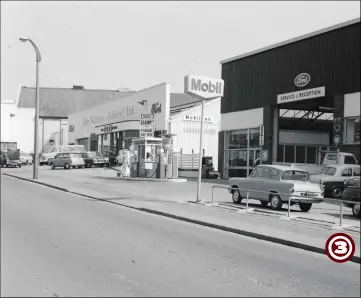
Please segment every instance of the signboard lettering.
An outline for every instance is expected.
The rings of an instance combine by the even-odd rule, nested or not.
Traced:
[[[310,89],[285,94],[277,95],[277,103],[279,104],[286,103],[303,100],[315,98],[324,97],[325,95],[325,87],[320,87],[316,88]]]
[[[141,114],[140,121],[140,137],[154,137],[154,114]]]
[[[221,79],[210,78],[191,75],[187,75],[185,78],[185,93],[199,97],[205,99],[210,99],[224,96],[223,95],[224,85],[224,81]]]
[[[186,114],[183,116],[183,120],[186,121],[201,121],[201,116],[199,116]],[[211,123],[212,121],[213,120],[209,117],[204,117],[204,122]]]
[[[260,125],[259,138],[259,146],[264,146],[264,126],[262,125]]]

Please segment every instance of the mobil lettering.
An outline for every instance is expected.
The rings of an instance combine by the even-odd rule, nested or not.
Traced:
[[[222,91],[223,83],[219,82],[213,83],[210,81],[205,81],[205,82],[200,79],[198,79],[192,78],[191,83],[191,88],[189,88],[193,91],[201,91],[206,92],[219,94],[223,92]]]

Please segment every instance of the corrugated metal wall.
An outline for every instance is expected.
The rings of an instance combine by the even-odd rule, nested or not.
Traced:
[[[360,91],[360,23],[352,25],[293,43],[234,61],[222,64],[222,78],[225,82],[224,95],[222,99],[221,112],[225,113],[257,108],[278,103],[276,95],[296,91],[300,89],[294,85],[294,80],[297,75],[304,72],[309,73],[312,81],[304,88],[308,89],[321,86],[326,86],[326,96],[351,93]]]
[[[194,108],[178,114],[174,115],[171,121],[171,127],[170,132],[177,135],[173,139],[173,149],[178,152],[181,150],[183,154],[199,154],[200,132],[200,128],[201,124],[200,121],[194,121],[184,120],[184,115],[197,116],[201,116],[201,105]],[[204,116],[211,118],[211,122],[204,124],[204,134],[203,145],[205,156],[212,156],[215,170],[218,170],[218,136],[220,129],[220,99],[216,99],[211,101],[206,102]]]

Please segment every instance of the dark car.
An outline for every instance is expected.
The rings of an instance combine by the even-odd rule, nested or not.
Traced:
[[[345,186],[344,190],[342,194],[342,200],[349,201],[355,201],[360,203],[360,180],[358,179],[354,179],[345,182]],[[360,204],[353,204],[345,203],[344,205],[350,208],[352,208],[352,212],[354,216],[360,218]]]
[[[109,160],[108,158],[103,156],[100,152],[95,151],[92,151],[83,153],[82,152],[82,156],[85,162],[85,166],[88,168],[92,167],[93,165],[98,167],[98,166],[102,167],[105,166],[109,166]]]

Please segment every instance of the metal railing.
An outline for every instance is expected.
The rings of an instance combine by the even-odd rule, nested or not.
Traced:
[[[298,201],[298,200],[294,198],[301,198],[303,202],[309,200],[311,203],[314,202],[314,199],[308,197],[287,193],[289,194],[281,193],[269,192],[257,190],[248,189],[244,189],[228,187],[216,185],[212,185],[212,203],[210,204],[214,204],[214,189],[217,188],[230,190],[245,191],[247,192],[246,201],[246,208],[245,213],[248,213],[248,209],[249,193],[251,192],[255,193],[259,193],[271,195],[279,195],[288,196],[288,210],[287,215],[288,219],[290,219],[291,207],[291,201]],[[340,216],[339,225],[342,226],[343,218],[343,205],[344,203],[353,205],[360,204],[360,202],[352,201],[348,201],[339,199],[327,198],[318,198],[315,200],[324,201],[335,202],[339,202],[340,204]]]

